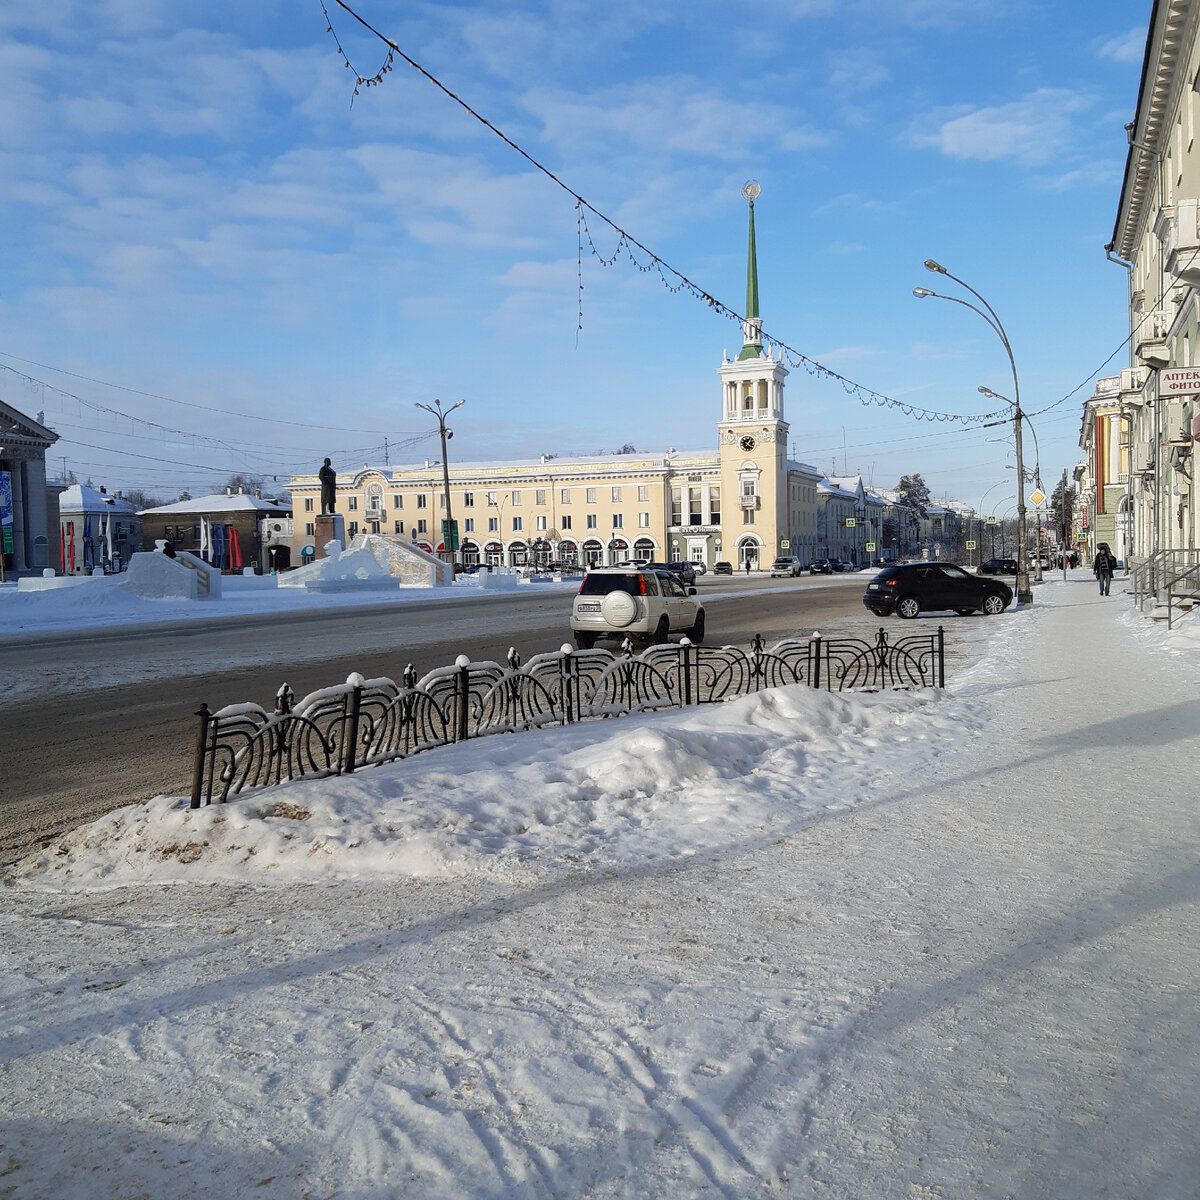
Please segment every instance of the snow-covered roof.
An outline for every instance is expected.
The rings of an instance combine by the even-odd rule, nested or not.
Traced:
[[[66,488],[59,497],[59,513],[101,513],[107,511],[114,511],[132,514],[137,512],[136,506],[131,502],[116,496],[82,484],[73,484]]]
[[[833,482],[827,476],[818,483],[817,488],[818,493],[839,496],[853,500],[857,500],[857,492],[843,487]]]
[[[279,505],[275,501],[244,494],[231,495],[220,493],[190,499],[154,508],[141,510],[141,515],[153,515],[226,513],[230,514],[255,511],[264,514],[291,515],[291,505]]]

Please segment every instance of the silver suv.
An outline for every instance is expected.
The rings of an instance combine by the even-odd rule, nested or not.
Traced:
[[[801,575],[803,569],[798,558],[787,556],[782,556],[775,559],[771,567],[770,577],[784,576],[795,577]]]
[[[620,638],[628,636],[662,644],[672,635],[685,635],[695,644],[700,644],[704,638],[705,610],[695,598],[696,588],[684,586],[672,572],[632,568],[627,566],[592,570],[585,576],[573,603],[570,623],[576,645],[581,649],[591,648],[601,636]]]

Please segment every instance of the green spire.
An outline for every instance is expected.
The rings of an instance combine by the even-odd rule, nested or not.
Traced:
[[[749,208],[748,255],[747,272],[747,293],[744,330],[744,345],[737,359],[742,360],[762,356],[757,271],[754,214],[754,200],[760,193],[760,185],[755,181],[750,181],[742,188],[742,195],[748,200]]]

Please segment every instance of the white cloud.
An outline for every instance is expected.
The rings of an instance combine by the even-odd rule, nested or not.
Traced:
[[[1096,48],[1099,57],[1122,63],[1140,63],[1143,57],[1146,43],[1147,33],[1145,26],[1137,26],[1126,33],[1104,41]]]
[[[1024,98],[1007,104],[977,109],[959,108],[951,113],[933,114],[923,119],[924,130],[914,129],[910,137],[914,145],[936,148],[948,157],[986,161],[1010,158],[1028,164],[1040,164],[1050,160],[1071,144],[1073,116],[1089,107],[1091,100],[1067,89],[1041,89]]]
[[[831,53],[827,56],[830,87],[836,92],[843,94],[861,93],[874,89],[888,80],[890,73],[880,60],[876,51],[860,47]]]
[[[743,159],[756,145],[773,144],[795,150],[824,142],[824,134],[798,123],[795,111],[784,106],[750,100],[734,105],[721,93],[696,89],[689,79],[659,79],[586,94],[534,91],[524,97],[528,109],[543,122],[543,139],[559,146],[592,151],[605,142],[621,143],[658,156],[668,151],[720,159]]]

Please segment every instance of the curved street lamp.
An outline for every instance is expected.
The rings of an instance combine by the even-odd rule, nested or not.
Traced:
[[[1010,342],[1003,326],[990,304],[971,286],[952,274],[936,260],[928,259],[923,263],[926,269],[952,280],[976,298],[983,308],[959,297],[944,295],[926,288],[914,288],[913,295],[918,298],[933,297],[953,302],[971,310],[981,317],[998,336],[1004,348],[1010,364],[1015,399],[1012,401],[1016,459],[1019,478],[1024,479],[1022,448],[1022,412],[1020,406],[1018,377]],[[1022,486],[1018,492],[1017,602],[1021,604],[1032,603],[1032,597],[1025,554],[1026,512]]]

